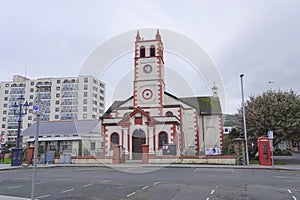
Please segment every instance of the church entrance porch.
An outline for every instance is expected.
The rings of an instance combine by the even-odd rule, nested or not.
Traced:
[[[134,131],[132,135],[132,160],[141,160],[142,158],[142,144],[146,144],[146,135],[144,131],[140,129],[138,129]]]

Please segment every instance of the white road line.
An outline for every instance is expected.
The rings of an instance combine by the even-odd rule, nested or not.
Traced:
[[[42,184],[46,182],[39,182],[37,183],[35,184],[37,185]]]
[[[39,199],[49,197],[51,196],[48,194],[46,195],[45,195],[38,197],[35,198]]]
[[[14,180],[20,180],[25,179],[25,177],[22,177],[13,179]]]
[[[289,190],[287,191],[291,194],[292,193],[291,190]]]
[[[16,185],[18,186],[14,186],[7,188],[10,189],[11,189],[23,187],[22,185]]]
[[[104,180],[99,183],[106,183],[110,181],[108,180]]]
[[[133,193],[127,195],[126,197],[129,197],[135,194],[137,192],[133,192]]]
[[[295,196],[292,196],[294,200],[297,200]]]
[[[161,182],[156,182],[152,185],[157,185]]]
[[[209,197],[205,200],[209,200],[210,198]]]
[[[74,188],[73,188],[60,192],[63,193],[70,192],[74,190]]]
[[[92,183],[88,184],[82,186],[84,187],[87,187],[93,185]]]
[[[146,186],[141,189],[143,190],[149,188],[149,186]]]
[[[212,190],[210,194],[213,195],[215,191],[216,190]]]

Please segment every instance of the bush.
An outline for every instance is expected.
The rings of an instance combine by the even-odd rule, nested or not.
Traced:
[[[289,150],[287,150],[275,149],[274,154],[276,156],[292,156],[292,152]]]

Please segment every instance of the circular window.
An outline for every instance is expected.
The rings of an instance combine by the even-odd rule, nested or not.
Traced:
[[[151,65],[146,65],[143,67],[143,71],[146,73],[151,73],[152,69]]]
[[[143,98],[147,100],[151,99],[153,95],[152,91],[149,89],[147,89],[143,91],[142,94]]]

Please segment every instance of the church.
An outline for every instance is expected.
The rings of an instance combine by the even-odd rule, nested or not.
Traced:
[[[216,155],[222,154],[223,148],[223,132],[222,113],[216,85],[212,89],[212,96],[190,97],[179,98],[165,91],[164,70],[164,51],[162,39],[158,29],[157,32],[152,39],[143,39],[138,31],[135,39],[133,81],[133,95],[124,101],[115,101],[104,114],[101,119],[102,125],[104,156],[109,157],[113,156],[113,145],[120,145],[125,158],[125,160],[142,160],[142,145],[147,143],[149,158],[162,158],[170,156],[177,157],[187,156]]]

